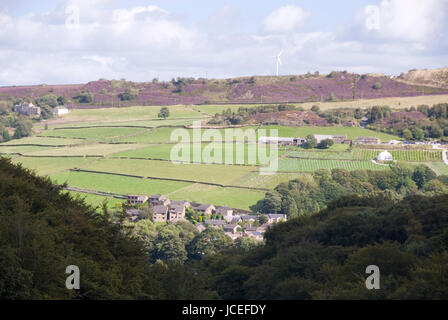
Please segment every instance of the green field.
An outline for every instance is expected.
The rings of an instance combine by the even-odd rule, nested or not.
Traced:
[[[138,160],[129,159],[106,159],[98,161],[83,166],[83,169],[97,171],[135,175],[147,177],[151,177],[175,179],[222,184],[227,184],[251,172],[255,168],[248,166],[219,165],[209,164],[204,165],[198,164],[176,164],[166,161]]]
[[[160,144],[152,145],[142,148],[132,150],[118,153],[113,155],[113,157],[124,157],[168,160],[177,159],[189,162],[214,163],[221,164],[226,163],[226,156],[231,160],[229,164],[239,164],[254,165],[266,163],[271,160],[269,146],[262,144],[257,144],[201,143],[201,158],[194,158],[194,148],[196,145],[199,149],[199,144],[182,145],[182,150],[174,149],[176,145],[168,144]],[[173,158],[171,158],[172,149],[175,154]],[[282,153],[282,150],[277,150],[279,155]]]
[[[62,129],[56,130],[46,131],[40,134],[41,137],[50,137],[79,138],[94,140],[96,141],[109,140],[136,135],[144,130],[140,128],[124,128],[104,127],[102,128],[93,128],[71,129]]]
[[[261,191],[243,189],[233,188],[225,188],[195,184],[190,186],[168,194],[167,197],[174,200],[183,200],[194,201],[202,203],[208,203],[216,205],[229,206],[240,209],[249,210],[250,206],[254,205],[265,196],[265,192]]]
[[[33,145],[53,146],[76,145],[84,142],[83,140],[77,139],[60,138],[48,137],[40,137],[34,136],[32,137],[28,137],[20,139],[16,139],[0,144],[0,146],[21,145],[28,145],[26,144]]]
[[[394,160],[405,161],[414,161],[418,162],[435,161],[442,161],[442,151],[417,150],[393,150],[389,151],[393,157]],[[354,149],[353,154],[353,159],[360,160],[368,160],[375,159],[382,151],[378,150],[358,149]]]
[[[102,144],[94,143],[92,144],[86,144],[77,146],[73,146],[57,148],[49,148],[38,150],[33,151],[35,152],[28,152],[27,155],[40,156],[98,156],[100,157],[135,149],[145,147],[140,145],[126,144]]]
[[[346,135],[348,139],[352,139],[356,140],[357,136],[369,136],[376,137],[380,138],[382,142],[387,142],[391,140],[401,140],[399,137],[358,127],[296,127],[274,126],[263,126],[259,129],[266,129],[269,135],[269,129],[277,129],[280,137],[302,137],[304,138],[308,135],[312,134],[333,135]]]
[[[9,146],[0,144],[0,154],[16,154],[18,153],[23,154],[31,152],[44,151],[52,148],[47,147],[31,146],[24,145],[22,146]]]
[[[443,162],[431,162],[426,164],[435,171],[437,175],[448,175],[448,165],[447,165]]]
[[[91,159],[83,158],[47,158],[43,157],[41,158],[21,157],[17,157],[13,159],[13,163],[20,163],[26,168],[32,169],[36,170],[39,175],[46,175],[53,174],[57,173],[86,164],[94,160]]]
[[[52,180],[60,184],[67,182],[69,186],[91,190],[99,191],[121,195],[136,194],[144,194],[148,195],[160,193],[161,194],[166,194],[181,189],[191,184],[183,182],[166,181],[125,177],[103,174],[79,172],[65,172],[49,176],[53,179]]]
[[[297,159],[279,159],[279,171],[284,172],[312,172],[321,169],[333,169],[338,168],[345,169],[350,171],[362,169],[371,170],[386,170],[390,167],[386,166],[377,165],[369,161],[355,161],[333,160],[319,160]]]
[[[289,153],[288,152],[288,156],[293,158],[312,159],[331,159],[338,160],[336,159],[345,160],[351,160],[352,158],[352,153],[350,152],[345,152],[323,151],[306,151],[301,150],[297,151],[293,151]]]
[[[114,207],[124,200],[86,193],[89,190],[123,195],[132,194],[163,194],[172,200],[184,200],[230,206],[241,209],[248,209],[264,197],[266,190],[273,190],[280,182],[286,182],[319,169],[343,168],[349,170],[363,169],[388,170],[388,166],[377,165],[371,162],[382,150],[363,150],[356,148],[350,149],[349,144],[336,144],[326,150],[309,150],[290,146],[279,148],[279,171],[271,175],[260,175],[259,166],[265,162],[258,159],[250,163],[247,155],[257,150],[258,146],[250,143],[232,144],[209,144],[213,138],[201,136],[201,155],[210,154],[210,159],[200,157],[201,164],[176,164],[171,162],[171,152],[178,144],[177,140],[171,141],[171,134],[177,129],[188,134],[193,140],[193,129],[183,129],[196,121],[204,120],[227,109],[236,110],[241,106],[209,105],[203,106],[170,106],[171,116],[165,120],[156,119],[161,107],[141,107],[74,110],[67,115],[36,124],[37,135],[0,144],[0,154],[6,154],[16,163],[22,163],[24,167],[35,169],[40,175],[48,175],[59,183],[67,182],[68,186],[82,189],[86,192],[69,192],[86,198],[87,203],[97,206],[105,199],[109,199],[109,206]],[[375,136],[383,141],[400,140],[396,136],[354,127],[302,127],[266,126],[261,129],[277,129],[280,137],[305,137],[310,134],[347,135],[349,139],[355,139],[359,136]],[[441,152],[429,150],[401,151],[390,151],[395,159],[413,165],[424,162],[439,174],[448,174],[448,167],[441,162]],[[241,146],[244,154],[243,165],[233,165],[211,164],[215,162],[224,162],[226,154],[233,150],[233,163],[236,163],[236,149]],[[190,153],[189,161],[195,162],[199,159],[193,157],[192,149],[200,145],[187,143]],[[69,170],[74,168],[112,173],[112,174],[91,173]],[[115,174],[125,174],[146,177],[146,179],[121,176]],[[225,129],[218,129],[219,134],[225,139]],[[254,138],[255,142],[264,133],[258,131]],[[250,129],[256,131],[256,126],[246,126],[240,130]],[[226,187],[210,185],[206,183],[225,185]],[[46,123],[50,130],[43,130]],[[13,154],[23,154],[27,156],[18,156]],[[253,190],[249,188],[257,188],[263,190]],[[273,132],[265,133],[272,136]],[[189,180],[184,182],[175,180]]]
[[[121,204],[125,201],[122,199],[117,199],[117,198],[98,195],[86,193],[71,191],[66,191],[70,194],[75,198],[78,197],[85,200],[85,203],[95,208],[97,208],[97,211],[101,211],[101,206],[104,200],[108,201],[107,202],[108,207],[112,209],[116,209],[121,208]]]

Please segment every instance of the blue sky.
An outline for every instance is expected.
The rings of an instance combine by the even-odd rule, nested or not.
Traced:
[[[445,67],[448,60],[448,23],[445,14],[448,10],[448,0],[313,0],[268,1],[264,0],[215,1],[205,0],[62,0],[56,1],[2,0],[0,6],[0,85],[71,83],[85,82],[102,78],[112,79],[121,78],[137,81],[148,81],[155,77],[165,80],[180,76],[219,78],[253,75],[271,75],[275,73],[275,54],[283,49],[281,74],[294,74],[318,71],[325,73],[334,70],[345,70],[361,73],[399,74],[413,68],[428,68]],[[73,11],[73,7],[79,14],[79,18]]]

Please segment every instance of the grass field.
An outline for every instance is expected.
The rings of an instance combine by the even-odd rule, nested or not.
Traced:
[[[75,198],[78,197],[85,200],[86,203],[94,208],[97,208],[97,211],[101,211],[101,206],[104,200],[108,201],[107,202],[107,206],[112,209],[122,208],[121,207],[121,203],[123,203],[124,199],[119,199],[112,197],[97,195],[86,193],[71,191],[66,191],[70,194]]]
[[[34,136],[32,137],[28,137],[20,139],[16,139],[3,143],[0,144],[0,146],[21,145],[27,145],[25,144],[33,145],[56,146],[72,145],[76,145],[82,143],[83,143],[83,141],[79,139],[75,139],[47,137],[40,137]]]
[[[23,145],[25,146],[9,146],[0,144],[0,154],[11,154],[18,153],[22,154],[31,152],[44,151],[52,148],[47,147],[31,146]]]
[[[301,150],[297,151],[293,151],[288,153],[288,156],[293,158],[312,159],[327,159],[332,160],[330,159],[337,160],[351,160],[352,158],[352,152],[345,152],[323,151],[306,151]]]
[[[105,127],[103,128],[94,128],[72,129],[62,129],[56,130],[46,131],[40,134],[40,136],[45,137],[54,136],[58,137],[71,138],[81,138],[88,139],[96,141],[108,140],[135,135],[145,129],[137,128],[121,128]]]
[[[174,200],[183,200],[194,201],[202,203],[208,203],[216,205],[228,206],[230,202],[232,207],[239,209],[249,210],[249,207],[255,204],[265,196],[265,192],[261,191],[243,189],[233,188],[225,188],[195,184],[171,193],[167,194],[167,197]]]
[[[42,175],[46,175],[53,174],[57,173],[89,163],[93,159],[79,158],[47,158],[43,157],[41,158],[21,157],[12,158],[14,163],[21,163],[25,168],[34,169],[38,174]]]
[[[65,172],[49,176],[53,179],[52,180],[60,184],[67,182],[69,186],[74,187],[111,193],[120,195],[137,194],[145,194],[149,195],[158,193],[163,194],[169,193],[180,189],[190,185],[189,183],[181,182],[154,180],[124,177],[102,174],[79,172]]]
[[[113,155],[113,157],[130,157],[156,159],[172,160],[171,155],[172,149],[177,150],[176,156],[172,159],[183,159],[192,162],[213,163],[222,164],[226,163],[226,157],[233,159],[230,164],[238,164],[255,165],[269,162],[271,160],[269,147],[263,144],[259,145],[255,144],[207,143],[201,143],[201,159],[194,159],[194,146],[199,146],[191,144],[189,145],[185,144],[183,150],[174,149],[175,145],[167,144],[157,144],[146,147],[118,153]],[[282,154],[282,150],[278,150],[278,154]]]
[[[175,179],[222,184],[227,184],[251,172],[255,168],[246,166],[219,165],[209,164],[204,165],[196,164],[175,164],[165,161],[140,160],[128,159],[106,159],[94,162],[83,167],[82,169],[106,172],[118,173],[151,177]]]
[[[419,162],[436,161],[442,161],[442,151],[417,150],[393,150],[389,151],[393,157],[394,160],[405,161],[415,161]],[[353,149],[353,159],[360,160],[369,160],[374,159],[382,152],[378,150],[358,149]]]
[[[276,174],[270,175],[261,175],[257,172],[252,172],[236,180],[231,183],[232,185],[248,187],[264,188],[269,189],[273,189],[279,184],[283,182],[287,182],[291,180],[295,179],[304,174],[305,173],[282,173],[280,172]]]
[[[314,102],[299,104],[306,109],[311,109],[312,106],[317,105],[323,110],[333,109],[338,108],[366,108],[378,105],[381,106],[388,106],[392,108],[406,108],[414,106],[416,107],[420,105],[427,105],[431,106],[435,104],[444,103],[448,100],[448,95],[424,95],[426,96],[410,97],[397,97],[374,99],[367,99],[351,101],[322,102]]]
[[[135,107],[111,108],[85,109],[77,109],[73,110],[68,114],[62,116],[61,119],[72,122],[77,121],[81,122],[92,121],[108,122],[119,121],[149,120],[158,119],[158,114],[160,110],[161,106],[137,106]],[[170,114],[170,118],[189,118],[196,117],[194,118],[202,117],[202,114],[190,106],[183,106],[179,105],[177,106],[169,106]]]
[[[77,146],[73,146],[57,148],[48,148],[41,150],[36,150],[33,152],[28,152],[27,155],[40,156],[105,156],[125,151],[143,147],[145,146],[129,144],[131,145],[123,144],[102,144],[95,143],[91,144],[86,144]],[[1,153],[1,146],[0,151]]]
[[[387,142],[391,140],[402,140],[397,136],[396,136],[357,127],[297,127],[275,126],[263,126],[259,129],[277,129],[280,137],[302,137],[304,138],[308,135],[312,134],[335,135],[346,135],[350,139],[355,139],[360,136],[370,136],[379,138],[383,142]],[[266,132],[269,134],[269,131]]]
[[[437,175],[448,175],[448,165],[447,165],[443,162],[431,162],[426,164],[435,171]]]
[[[345,169],[350,171],[362,169],[371,170],[386,170],[390,168],[387,166],[376,165],[370,161],[354,161],[332,160],[319,160],[297,159],[279,159],[279,171],[284,172],[312,172],[321,169],[329,169],[329,170],[337,168]]]

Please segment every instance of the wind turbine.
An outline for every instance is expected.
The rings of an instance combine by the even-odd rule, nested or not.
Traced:
[[[274,56],[276,59],[276,76],[279,76],[279,65],[282,65],[282,60],[281,62],[280,56],[282,55],[283,51],[284,50],[281,50],[278,55]]]

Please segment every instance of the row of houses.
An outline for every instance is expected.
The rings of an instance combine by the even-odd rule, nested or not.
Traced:
[[[294,145],[298,146],[302,145],[306,143],[306,139],[297,137],[263,137],[265,136],[259,138],[259,142],[267,144],[277,144],[285,146],[286,145]],[[314,134],[313,136],[319,144],[321,141],[330,139],[339,144],[349,144],[353,143],[353,139],[348,139],[346,135],[328,135]],[[356,139],[355,144],[381,144],[381,139],[374,137],[361,136]]]
[[[216,207],[211,204],[207,204],[191,203],[187,201],[179,201],[171,200],[159,194],[149,196],[141,195],[131,195],[127,196],[128,203],[132,205],[142,205],[149,201],[154,211],[153,220],[157,222],[174,222],[185,218],[186,209],[190,208],[206,216],[209,216],[213,214],[219,214],[224,216],[224,218],[230,221],[233,216],[233,209],[226,206],[220,206]]]
[[[240,237],[253,237],[259,240],[263,240],[264,234],[267,230],[275,224],[281,222],[286,221],[287,219],[286,215],[280,214],[268,214],[266,222],[260,226],[254,226],[254,222],[258,220],[258,216],[252,215],[234,215],[231,221],[221,220],[207,220],[202,224],[197,225],[198,231],[203,231],[206,226],[210,226],[214,228],[222,228],[226,234],[234,240]]]
[[[199,213],[209,217],[214,214],[218,214],[223,216],[224,220],[210,219],[205,219],[204,222],[196,225],[197,229],[201,232],[208,226],[216,228],[222,228],[227,235],[233,239],[243,236],[250,237],[254,237],[259,240],[263,239],[264,232],[270,227],[275,224],[287,220],[286,215],[280,214],[267,214],[265,223],[257,227],[253,226],[255,222],[259,220],[259,216],[247,214],[237,214],[233,208],[226,206],[215,206],[212,204],[203,204],[185,201],[179,201],[171,200],[159,194],[149,196],[141,195],[131,195],[127,196],[128,203],[132,205],[142,205],[149,202],[153,209],[153,221],[165,223],[170,222],[176,222],[181,220],[185,220],[186,209],[191,208]],[[134,221],[140,218],[140,209],[131,208],[127,210],[128,216]]]

